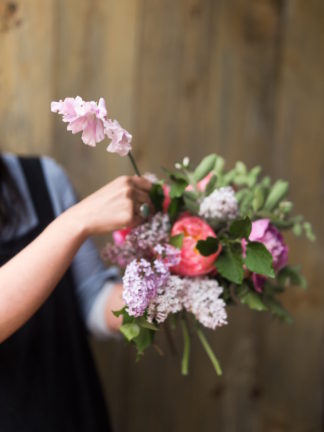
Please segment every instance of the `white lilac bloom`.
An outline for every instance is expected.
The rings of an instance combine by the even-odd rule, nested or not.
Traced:
[[[148,306],[147,313],[147,318],[149,322],[157,321],[157,323],[161,323],[165,321],[170,313],[174,314],[181,311],[183,308],[183,299],[185,290],[187,285],[186,280],[174,275],[171,275],[164,285],[162,285],[158,288],[156,296],[151,300]]]
[[[131,263],[127,265],[123,279],[123,298],[126,304],[128,314],[137,317],[143,315],[149,303],[157,294],[157,290],[166,283],[170,275],[168,268],[162,261],[156,260],[152,263],[142,258],[142,259],[132,261]]]
[[[205,278],[191,278],[193,279],[186,278],[187,286],[184,298],[184,306],[186,310],[194,314],[197,320],[206,327],[214,330],[214,329],[223,325],[227,324],[227,319],[226,304],[220,297],[224,289],[218,284],[217,280]]]
[[[235,196],[235,192],[233,188],[228,186],[217,189],[211,194],[203,199],[200,205],[199,215],[207,219],[212,220],[216,222],[220,222],[233,220],[237,217],[238,213],[238,204],[237,200]]]

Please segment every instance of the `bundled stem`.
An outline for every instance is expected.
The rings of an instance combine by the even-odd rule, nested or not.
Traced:
[[[184,347],[182,361],[181,367],[181,371],[182,375],[188,375],[189,365],[190,345],[190,337],[188,329],[187,324],[184,318],[181,318],[180,322],[183,333],[184,341]]]
[[[218,376],[222,375],[222,371],[219,362],[216,357],[204,334],[201,329],[199,325],[197,325],[196,330],[198,336],[210,360],[214,367],[216,372]]]

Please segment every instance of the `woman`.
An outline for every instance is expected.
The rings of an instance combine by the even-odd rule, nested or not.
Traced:
[[[119,322],[110,311],[121,308],[121,287],[116,269],[104,269],[90,240],[90,235],[106,233],[125,226],[134,226],[143,221],[139,210],[143,202],[150,205],[149,192],[151,185],[147,180],[137,177],[120,177],[77,204],[72,188],[64,172],[55,162],[47,158],[18,158],[11,155],[2,155],[0,159],[0,382],[0,430],[4,432],[108,431],[109,427],[102,395],[86,336],[85,324],[97,333],[106,333],[118,328]]]

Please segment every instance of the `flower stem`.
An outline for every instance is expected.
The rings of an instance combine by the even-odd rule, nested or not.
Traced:
[[[129,151],[128,156],[134,169],[137,176],[141,176],[140,172],[138,168],[133,155],[130,150],[130,153]]]
[[[184,341],[184,349],[183,354],[181,367],[181,371],[182,375],[188,375],[189,364],[190,344],[190,337],[186,321],[183,318],[180,320],[183,333]]]
[[[214,367],[216,372],[218,376],[222,375],[222,371],[219,363],[213,351],[206,338],[204,334],[199,326],[197,326],[196,331],[199,338],[210,360]]]

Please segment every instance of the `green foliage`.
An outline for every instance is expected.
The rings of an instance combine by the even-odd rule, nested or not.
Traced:
[[[251,309],[259,311],[264,311],[268,309],[266,305],[264,303],[261,295],[256,292],[251,290],[246,284],[243,284],[242,286],[238,288],[237,293],[238,298],[239,298],[241,303],[248,306]]]
[[[241,284],[243,280],[244,272],[243,267],[242,248],[241,244],[237,243],[230,243],[224,246],[221,253],[218,258],[215,264],[220,275],[228,280],[237,284]]]
[[[246,247],[246,253],[245,264],[249,270],[255,273],[269,277],[274,277],[275,275],[274,270],[272,264],[272,256],[271,254],[262,243],[256,242],[249,242]]]
[[[298,266],[285,266],[285,267],[281,269],[278,273],[277,278],[278,283],[283,287],[290,285],[301,286],[302,288],[306,288],[307,286],[307,281],[302,275]]]
[[[193,174],[193,179],[194,177],[195,182],[199,182],[201,180],[205,177],[214,169],[217,158],[217,154],[213,154],[206,156],[200,163],[195,170]]]
[[[150,198],[157,212],[158,211],[162,211],[162,209],[164,198],[164,193],[161,184],[157,183],[154,183],[150,191]]]
[[[181,233],[177,235],[171,237],[169,243],[173,246],[177,248],[181,249],[183,241],[184,235],[185,234]]]
[[[205,240],[199,240],[197,243],[196,247],[200,254],[204,256],[208,256],[213,254],[218,251],[219,246],[219,242],[217,238],[213,237],[207,237],[207,239]]]
[[[265,203],[264,208],[265,210],[270,211],[274,210],[275,208],[279,203],[286,195],[289,189],[289,185],[288,182],[282,180],[278,180],[272,187],[268,196]]]
[[[237,239],[241,239],[243,238],[248,239],[250,235],[252,227],[252,225],[251,220],[247,217],[243,218],[245,219],[238,219],[232,222],[229,229],[229,232],[232,238]]]
[[[177,180],[171,185],[170,194],[170,198],[178,198],[182,196],[188,184],[187,181],[183,180]]]
[[[137,360],[143,354],[144,350],[150,346],[153,342],[155,332],[159,329],[157,326],[147,321],[144,316],[140,317],[132,317],[127,313],[126,306],[120,310],[113,312],[116,317],[123,316],[123,323],[120,329],[121,333],[123,334],[127,341],[132,343],[136,346],[137,352]]]

